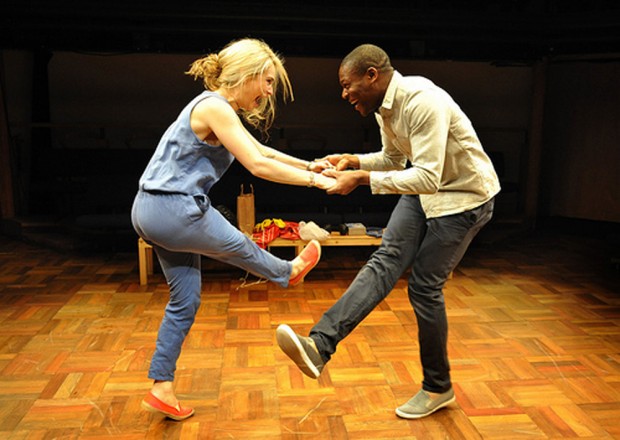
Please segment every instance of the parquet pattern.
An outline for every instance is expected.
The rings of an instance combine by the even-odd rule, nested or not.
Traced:
[[[371,250],[334,248],[325,251],[323,260],[301,286],[286,290],[272,284],[257,284],[239,289],[243,272],[205,259],[203,300],[196,322],[186,341],[178,366],[176,390],[183,403],[196,408],[196,416],[179,423],[140,410],[140,401],[151,385],[146,374],[167,297],[167,286],[158,270],[146,286],[139,286],[136,254],[99,256],[68,255],[0,237],[0,431],[1,439],[336,439],[620,439],[620,282],[618,272],[609,266],[605,243],[591,239],[554,235],[528,238],[495,246],[473,246],[445,289],[450,328],[449,346],[457,403],[423,420],[407,421],[394,416],[394,408],[411,397],[420,387],[421,373],[418,359],[415,322],[407,297],[404,277],[390,296],[344,341],[318,381],[304,377],[277,348],[274,328],[284,321],[303,335],[342,293]]]

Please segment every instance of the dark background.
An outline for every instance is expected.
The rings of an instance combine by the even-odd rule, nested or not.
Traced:
[[[2,232],[23,237],[63,237],[63,244],[93,250],[135,246],[135,236],[129,223],[129,211],[139,177],[163,131],[187,101],[201,89],[182,73],[193,59],[219,49],[234,38],[259,37],[285,56],[297,99],[282,108],[267,143],[308,160],[334,151],[365,152],[381,148],[375,120],[360,117],[341,100],[337,79],[338,61],[358,44],[370,42],[385,48],[400,73],[425,75],[447,90],[470,116],[500,174],[503,188],[490,231],[500,231],[499,236],[521,234],[544,228],[558,228],[605,236],[613,243],[620,221],[619,135],[620,119],[620,4],[616,1],[454,1],[300,2],[281,1],[237,2],[4,1],[0,7],[0,55],[1,127],[0,148]],[[390,196],[373,196],[363,187],[347,197],[327,196],[313,189],[289,187],[256,180],[236,164],[211,193],[213,202],[234,209],[240,184],[255,186],[258,215],[319,222],[362,221],[369,225],[382,225],[396,199]]]

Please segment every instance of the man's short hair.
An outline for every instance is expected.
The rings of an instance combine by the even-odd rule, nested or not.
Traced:
[[[371,67],[375,67],[380,72],[384,72],[393,70],[389,57],[385,51],[379,47],[371,44],[363,44],[352,50],[341,62],[341,66],[345,65],[358,75],[362,75]]]

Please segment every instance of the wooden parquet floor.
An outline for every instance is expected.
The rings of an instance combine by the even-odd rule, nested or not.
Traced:
[[[151,385],[146,375],[167,296],[167,287],[158,271],[147,286],[139,286],[136,253],[91,256],[68,255],[0,237],[0,439],[8,439],[467,439],[620,439],[620,282],[617,270],[610,268],[606,246],[598,240],[547,234],[492,246],[474,246],[468,253],[445,289],[450,327],[449,349],[457,402],[427,418],[411,422],[397,418],[393,409],[419,390],[421,377],[414,319],[406,294],[406,279],[401,279],[392,294],[344,341],[318,381],[304,377],[277,348],[274,329],[280,323],[287,323],[303,335],[342,293],[366,257],[365,249],[330,248],[303,285],[287,290],[271,284],[259,284],[239,289],[241,271],[207,260],[204,264],[203,302],[179,361],[176,390],[183,403],[196,408],[196,416],[179,423],[141,410],[140,401]]]

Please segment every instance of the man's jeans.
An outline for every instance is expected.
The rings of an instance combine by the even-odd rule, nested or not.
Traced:
[[[441,393],[451,388],[447,347],[448,326],[442,289],[449,275],[459,262],[476,234],[492,217],[494,201],[490,201],[475,209],[458,214],[437,218],[427,219],[424,213],[417,195],[402,195],[392,213],[380,247],[373,254],[343,295],[323,316],[310,332],[324,361],[328,361],[335,352],[338,343],[348,335],[392,290],[401,275],[410,267],[411,273],[408,283],[408,294],[417,319],[420,356],[424,374],[423,387],[427,391]]]

